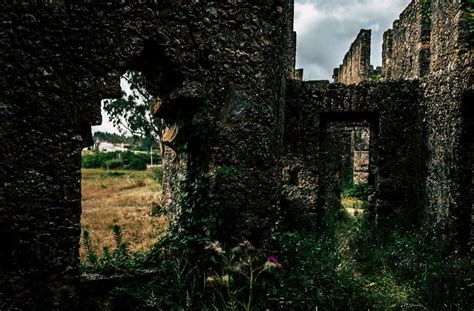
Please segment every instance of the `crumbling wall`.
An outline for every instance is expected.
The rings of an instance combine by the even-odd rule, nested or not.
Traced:
[[[353,184],[361,184],[368,183],[369,179],[370,145],[370,131],[369,127],[358,126],[353,128],[351,138],[352,148],[351,148],[353,167]]]
[[[326,202],[338,202],[337,193],[328,193],[328,189],[337,189],[333,183],[340,183],[328,169],[334,159],[325,147],[326,127],[327,122],[369,122],[371,135],[370,144],[370,173],[369,182],[377,195],[373,199],[373,215],[379,223],[391,224],[417,221],[421,208],[419,194],[417,190],[422,177],[419,169],[422,150],[421,138],[417,126],[420,122],[419,115],[420,92],[417,82],[364,83],[356,86],[344,86],[340,84],[330,84],[326,81],[306,82],[290,80],[287,87],[286,124],[283,175],[286,210],[301,225],[314,226],[323,208],[333,207]]]
[[[284,88],[289,66],[287,11],[289,2],[273,0],[262,1],[216,2],[170,1],[136,1],[124,2],[100,1],[85,3],[54,1],[0,3],[0,61],[0,84],[2,91],[0,102],[0,151],[2,158],[0,169],[0,236],[3,246],[0,252],[0,309],[78,309],[77,288],[79,281],[79,250],[81,205],[80,184],[80,149],[90,142],[90,125],[100,123],[100,99],[120,96],[120,76],[127,70],[142,71],[146,79],[149,93],[163,100],[156,106],[156,113],[177,129],[168,144],[176,154],[168,168],[184,174],[167,175],[173,199],[188,197],[187,209],[176,216],[178,223],[189,234],[208,234],[210,238],[234,241],[246,238],[258,243],[275,223],[279,184],[278,162],[283,120]],[[189,192],[199,188],[200,198]],[[197,199],[205,199],[205,205],[196,205]],[[215,219],[215,223],[204,223],[205,219]]]
[[[431,23],[430,16],[432,11],[430,0],[413,0],[400,15],[399,19],[394,22],[392,28],[384,33],[382,53],[382,76],[386,79],[414,79],[422,77],[429,73],[430,53],[430,33]]]
[[[343,63],[339,68],[334,70],[334,74],[333,78],[335,82],[345,84],[357,84],[371,79],[373,74],[373,68],[370,64],[371,38],[371,30],[366,30],[362,29],[346,54],[344,58]]]
[[[469,220],[472,213],[472,198],[469,194],[471,156],[468,150],[469,143],[466,134],[466,128],[470,128],[469,113],[463,106],[472,89],[472,48],[469,44],[468,12],[461,1],[425,0],[413,0],[394,23],[393,28],[384,34],[383,57],[383,76],[387,79],[421,79],[423,98],[420,107],[423,122],[420,126],[426,150],[424,154],[426,175],[420,189],[425,198],[425,224],[439,226],[445,229],[456,242],[459,249],[466,252],[472,224]]]
[[[467,250],[470,231],[472,227],[470,220],[472,209],[472,198],[469,194],[472,154],[469,154],[469,138],[464,134],[472,121],[469,117],[469,109],[464,108],[468,99],[473,87],[472,74],[472,48],[469,44],[469,33],[467,25],[468,13],[459,1],[451,1],[431,0],[431,10],[430,73],[422,81],[424,96],[422,105],[424,116],[424,132],[427,150],[426,159],[427,174],[425,186],[426,190],[426,219],[428,224],[436,224],[446,229],[452,238],[456,239],[458,248],[463,251]]]

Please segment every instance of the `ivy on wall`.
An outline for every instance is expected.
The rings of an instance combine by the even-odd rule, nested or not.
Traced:
[[[423,16],[430,17],[431,17],[432,13],[432,6],[431,8],[432,3],[431,0],[423,0],[421,3],[422,12]]]
[[[468,21],[469,41],[470,45],[473,46],[474,44],[474,0],[461,0],[461,4],[462,8],[466,10],[468,13]]]

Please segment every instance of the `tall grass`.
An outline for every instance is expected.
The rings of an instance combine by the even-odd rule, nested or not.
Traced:
[[[152,204],[160,199],[161,187],[159,183],[154,180],[152,171],[107,171],[100,169],[82,169],[82,217],[81,222],[82,228],[88,232],[91,247],[99,256],[103,254],[103,247],[113,248],[114,242],[113,227],[118,224],[123,232],[123,238],[129,245],[130,251],[138,251],[150,249],[162,236],[167,227],[167,219],[163,217],[155,217],[151,215]],[[87,253],[83,244],[80,251],[81,258],[85,259]]]

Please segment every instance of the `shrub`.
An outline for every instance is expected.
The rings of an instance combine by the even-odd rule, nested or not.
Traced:
[[[116,169],[123,168],[123,161],[119,159],[112,159],[104,162],[104,164],[103,168],[112,169]]]
[[[139,158],[132,158],[126,168],[132,170],[146,170],[147,167],[146,162]]]
[[[153,175],[155,180],[156,180],[161,184],[163,180],[163,167],[161,166],[159,166],[154,169],[154,175]]]
[[[97,152],[93,152],[93,153],[85,155],[82,156],[82,163],[81,163],[83,168],[106,168],[106,162],[110,160],[118,158],[117,157],[117,153],[113,152],[109,153]]]
[[[133,272],[145,263],[145,258],[143,253],[132,253],[128,250],[128,246],[123,240],[122,230],[120,226],[115,224],[112,228],[115,243],[115,247],[111,252],[108,247],[103,247],[103,256],[99,256],[95,251],[87,229],[83,231],[82,241],[86,251],[86,257],[84,263],[83,261],[81,267],[84,272],[98,272],[104,274],[110,274],[119,272],[124,273]]]
[[[368,184],[364,183],[360,183],[362,184],[355,184],[347,186],[343,191],[343,195],[347,197],[351,197],[366,201],[368,198],[369,192],[369,188]]]
[[[103,161],[104,163],[104,158],[102,154],[100,153],[94,152],[94,153],[82,156],[82,163],[81,163],[83,168],[98,168],[102,167]]]
[[[82,168],[93,168],[116,169],[121,169],[123,168],[133,170],[146,170],[146,165],[150,162],[150,158],[148,154],[136,154],[128,151],[126,152],[95,152],[82,156]]]

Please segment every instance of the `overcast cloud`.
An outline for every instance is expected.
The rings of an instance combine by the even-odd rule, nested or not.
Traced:
[[[372,29],[371,63],[375,66],[381,66],[381,52],[383,32],[390,28],[393,22],[408,4],[411,0],[295,0],[295,30],[297,34],[297,68],[304,68],[304,80],[318,80],[323,79],[332,81],[332,70],[340,65],[345,54],[361,29]]]
[[[381,52],[383,32],[390,28],[393,22],[408,4],[411,0],[295,0],[295,30],[297,34],[297,68],[304,68],[304,80],[332,80],[333,69],[339,66],[345,54],[361,29],[372,29],[372,38],[371,63],[375,66],[381,65]],[[103,119],[102,125],[93,127],[93,131],[105,131],[117,133],[119,131],[114,128],[104,111],[102,111]],[[122,88],[128,87],[122,83]]]

